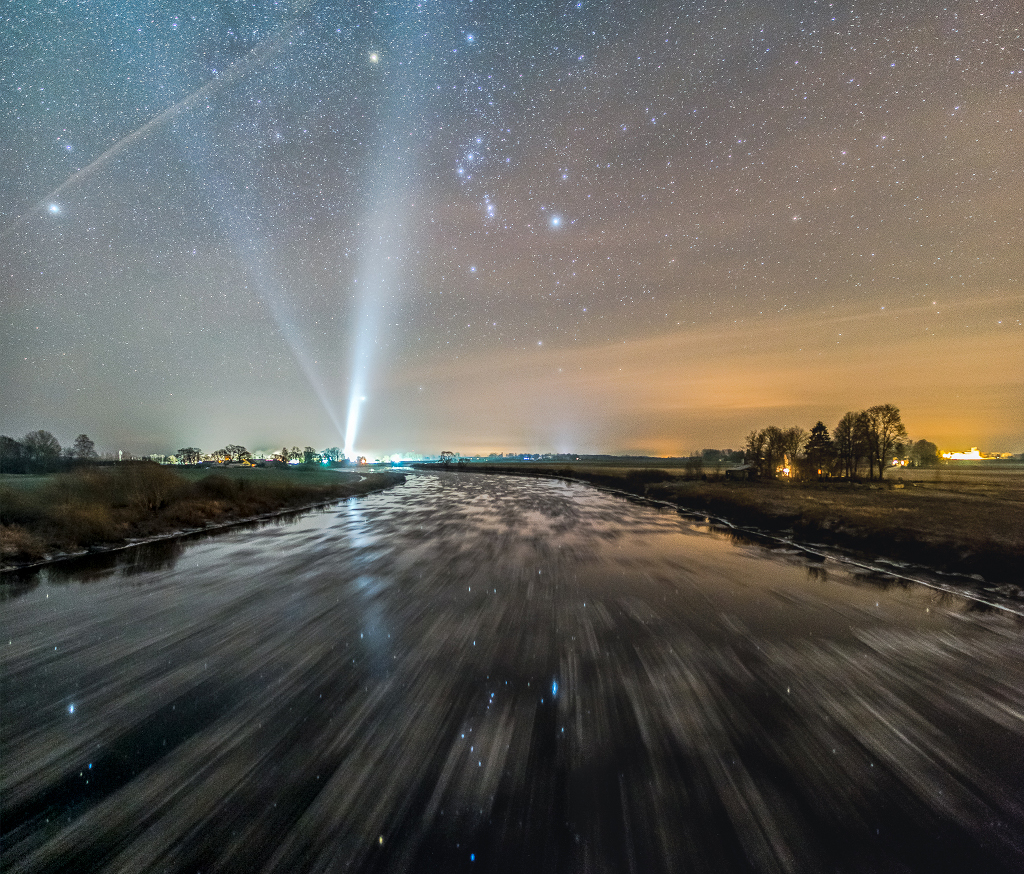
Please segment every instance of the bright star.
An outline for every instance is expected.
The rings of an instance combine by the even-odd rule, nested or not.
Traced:
[[[49,212],[53,214],[59,214],[61,211],[60,206],[56,203],[50,203],[48,207]]]
[[[557,215],[553,215],[550,220],[551,227],[559,227],[561,224],[561,217]]]
[[[369,55],[369,60],[373,63],[378,63],[379,59],[379,55],[375,52],[371,52]]]

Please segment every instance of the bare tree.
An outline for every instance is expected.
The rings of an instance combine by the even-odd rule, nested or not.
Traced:
[[[849,479],[856,476],[860,461],[867,454],[866,419],[866,412],[847,412],[841,419],[833,433],[833,439],[841,470]]]
[[[758,431],[750,431],[746,439],[744,453],[744,458],[746,462],[754,467],[758,476],[762,475],[764,463],[764,455],[767,438],[764,430]]]
[[[747,436],[745,451],[745,460],[755,467],[758,477],[766,479],[774,479],[777,473],[777,469],[784,460],[789,440],[787,432],[776,426],[770,426],[760,431],[753,431]]]
[[[902,443],[907,437],[907,431],[901,420],[899,409],[891,404],[875,405],[865,411],[866,439],[870,465],[877,466],[880,481],[882,479],[884,470],[890,460],[901,447]]]
[[[783,434],[781,443],[783,452],[783,463],[790,467],[791,473],[795,470],[799,456],[807,437],[807,434],[801,426],[794,426],[785,430]]]
[[[785,432],[777,426],[769,426],[763,430],[765,435],[764,464],[763,476],[769,479],[776,479],[777,469],[784,459],[787,442]]]

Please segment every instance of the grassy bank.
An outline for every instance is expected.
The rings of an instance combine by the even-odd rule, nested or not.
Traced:
[[[0,476],[0,567],[16,567],[62,554],[120,545],[131,540],[149,538],[178,531],[199,529],[328,502],[389,487],[405,480],[400,474],[386,473],[359,474],[318,469],[285,469],[231,468],[211,472],[207,469],[174,469],[150,463],[130,463],[108,467],[85,468],[47,476]]]
[[[885,484],[811,483],[751,483],[684,479],[678,471],[610,466],[505,464],[491,466],[472,464],[462,469],[471,471],[578,479],[667,502],[729,520],[734,524],[790,535],[800,542],[832,545],[874,559],[879,557],[916,563],[943,571],[982,576],[986,582],[1021,585],[1024,562],[1024,471],[995,472],[991,477],[958,477],[955,472],[925,472],[917,479],[912,471],[903,471]]]

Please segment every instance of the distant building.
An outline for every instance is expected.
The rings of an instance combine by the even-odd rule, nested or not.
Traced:
[[[726,480],[743,481],[752,479],[756,474],[756,469],[754,465],[750,464],[745,464],[729,468],[724,471]]]

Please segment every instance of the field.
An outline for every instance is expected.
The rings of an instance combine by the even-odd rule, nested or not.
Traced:
[[[686,478],[682,470],[609,464],[592,465],[536,464],[467,465],[464,470],[539,476],[569,477],[669,502],[726,519],[734,524],[790,534],[799,541],[837,546],[872,559],[881,557],[920,564],[942,571],[977,576],[990,583],[1020,585],[1024,558],[1024,465],[998,462],[890,471],[884,483],[727,482],[706,469],[708,480]]]
[[[365,474],[303,466],[285,469],[237,468],[171,468],[149,463],[129,463],[112,466],[83,467],[69,472],[42,476],[0,475],[0,568],[16,567],[90,549],[104,549],[171,533],[207,528],[328,502],[392,486],[404,478],[391,472]]]

